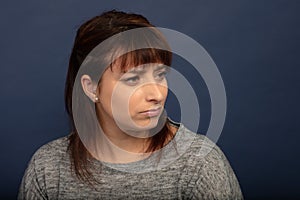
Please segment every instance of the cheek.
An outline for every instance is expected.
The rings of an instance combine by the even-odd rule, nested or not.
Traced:
[[[164,97],[164,102],[166,100],[168,93],[168,89],[167,84],[166,86],[162,86],[160,90],[162,94]]]
[[[103,110],[110,115],[112,115],[112,109],[111,105],[112,101],[112,97],[114,90],[114,85],[116,85],[112,82],[106,81],[106,80],[102,82],[102,86],[100,86],[99,91],[98,89],[99,95],[100,103],[102,107]]]
[[[135,111],[139,111],[138,109],[139,105],[143,103],[144,102],[143,99],[143,92],[142,92],[138,90],[136,91],[129,97],[129,102],[128,100],[129,106],[129,111],[132,115]],[[142,109],[141,107],[140,109]]]
[[[166,80],[159,86],[159,89],[164,98],[164,102],[166,100],[168,93],[168,84]]]
[[[131,114],[130,110],[131,100],[133,100],[133,102],[137,102],[136,97],[133,90],[127,88],[120,84],[117,84],[115,88],[113,88],[113,90],[111,94],[111,99],[110,97],[111,102],[108,103],[110,103],[109,106],[112,107],[114,117],[122,118],[128,118],[129,115],[128,110]]]
[[[168,85],[166,81],[164,82],[159,86],[159,90],[161,94],[163,97],[163,101],[164,103],[166,99],[168,94]]]

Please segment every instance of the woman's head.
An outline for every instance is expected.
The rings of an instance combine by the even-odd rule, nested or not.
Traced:
[[[74,101],[72,95],[76,78],[80,77],[82,89],[92,106],[96,104],[96,109],[100,124],[104,119],[106,123],[119,117],[120,125],[127,131],[134,131],[134,127],[141,127],[152,128],[157,125],[158,119],[162,111],[167,95],[167,83],[165,77],[167,66],[171,65],[172,54],[170,53],[168,45],[162,34],[143,16],[135,14],[130,14],[113,10],[113,11],[106,12],[87,21],[78,29],[74,44],[70,58],[65,90],[65,100],[66,106],[72,125],[72,134],[70,138],[70,149],[75,171],[79,178],[83,178],[88,175],[87,160],[89,153],[80,139],[74,122],[74,118],[72,110]],[[162,148],[166,141],[171,135],[168,123],[164,123],[158,134],[152,136],[147,152],[150,152],[157,149]],[[96,71],[82,70],[83,65],[89,65],[96,66]],[[133,124],[138,126],[129,126],[126,120],[128,116],[132,119]],[[129,116],[119,115],[120,111],[124,111]],[[99,49],[99,45],[105,43],[104,48]]]
[[[162,63],[170,67],[172,55],[169,51],[151,48],[143,49],[135,49],[139,46],[147,46],[149,47],[158,46],[166,49],[168,46],[163,37],[144,16],[136,14],[130,14],[123,12],[113,10],[92,18],[80,26],[77,32],[69,62],[69,68],[66,82],[65,95],[67,112],[72,116],[72,91],[74,83],[80,67],[89,54],[101,43],[105,41],[110,41],[109,44],[104,45],[105,47],[98,51],[96,54],[101,54],[100,58],[106,58],[95,60],[99,66],[103,63],[107,64],[112,70],[112,66],[118,66],[120,71],[125,72],[132,67],[134,67],[148,63]],[[148,27],[147,31],[142,31],[136,34],[129,34],[124,38],[120,33],[130,30]],[[94,82],[99,80],[98,73],[88,74]],[[115,36],[114,40],[106,40],[109,38]],[[128,52],[123,55],[122,52]],[[117,34],[120,37],[116,37]]]

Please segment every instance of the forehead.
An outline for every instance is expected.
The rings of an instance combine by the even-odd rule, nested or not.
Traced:
[[[145,68],[151,67],[160,66],[164,65],[164,63],[158,59],[154,60],[154,58],[152,62],[146,62],[143,60],[136,59],[131,57],[132,58],[128,57],[125,58],[123,57],[116,60],[110,65],[111,71],[120,73],[124,73],[132,71],[141,71],[145,70]]]
[[[171,56],[170,52],[158,49],[153,49],[149,48],[151,49],[140,49],[133,51],[131,51],[122,55],[117,57],[116,59],[112,59],[116,57],[116,55],[111,56],[112,61],[110,65],[112,71],[119,71],[124,73],[135,68],[137,68],[143,65],[148,66],[154,65],[157,64],[164,64],[168,66],[170,66],[171,62]],[[118,50],[114,53],[118,55]]]
[[[116,64],[112,65],[111,70],[113,72],[115,72],[119,74],[130,73],[137,73],[145,71],[150,68],[153,68],[155,70],[160,69],[168,67],[167,66],[160,62],[158,63],[148,63],[135,66],[136,65],[131,65],[123,66]]]

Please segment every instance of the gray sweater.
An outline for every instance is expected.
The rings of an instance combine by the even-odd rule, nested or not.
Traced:
[[[164,147],[162,151],[154,153],[146,159],[134,162],[122,164],[103,163],[95,159],[90,161],[92,166],[92,171],[93,175],[98,182],[94,187],[80,181],[76,177],[71,171],[71,161],[67,150],[68,142],[68,137],[64,137],[51,142],[41,147],[33,156],[24,175],[19,191],[18,199],[125,199],[243,199],[240,187],[236,177],[229,163],[221,150],[210,141],[203,135],[197,134],[190,131],[181,124],[173,140]]]

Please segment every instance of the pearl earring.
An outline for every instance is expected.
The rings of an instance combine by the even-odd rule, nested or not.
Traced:
[[[96,102],[100,100],[99,99],[98,97],[95,97],[95,100]]]

